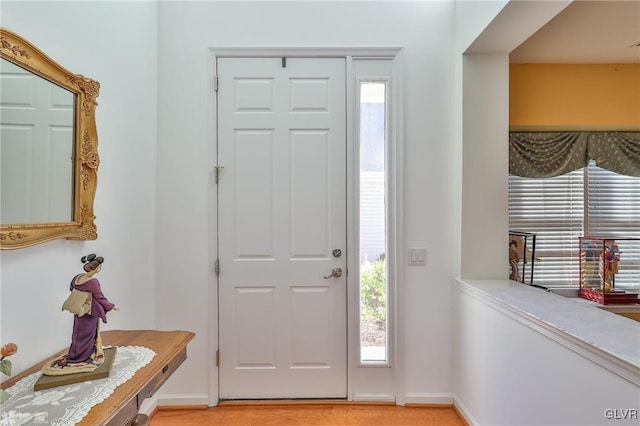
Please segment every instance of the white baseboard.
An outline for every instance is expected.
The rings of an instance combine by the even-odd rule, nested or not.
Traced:
[[[454,405],[454,398],[453,394],[447,393],[409,393],[405,395],[405,404],[423,404],[427,405],[431,404],[438,405]]]
[[[209,400],[208,395],[204,394],[160,394],[149,399],[156,399],[156,403],[152,409],[165,406],[169,407],[190,406],[208,406]]]
[[[353,401],[360,402],[391,402],[395,403],[396,401],[395,395],[391,394],[355,394],[353,397]]]
[[[457,396],[454,396],[454,405],[457,410],[461,416],[462,416],[469,426],[474,426],[478,425],[478,423],[470,413],[468,409],[467,408]]]
[[[201,406],[208,406],[208,395],[204,394],[160,394],[152,397],[144,401],[141,407],[140,412],[144,414],[149,414],[158,407]],[[410,393],[405,395],[405,403],[432,405],[455,405],[465,417],[467,419],[472,419],[468,412],[462,403],[454,398],[454,394],[444,393]],[[395,396],[391,394],[355,394],[353,400],[360,402],[364,401],[377,402],[396,402]],[[471,421],[470,424],[476,424]]]

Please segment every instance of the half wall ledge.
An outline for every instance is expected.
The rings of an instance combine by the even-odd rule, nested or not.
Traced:
[[[640,387],[640,322],[602,310],[589,303],[582,303],[582,299],[569,298],[510,280],[466,280],[458,279],[457,284],[459,291],[481,301],[512,319],[536,331]]]

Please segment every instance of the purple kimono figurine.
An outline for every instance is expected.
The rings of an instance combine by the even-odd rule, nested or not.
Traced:
[[[107,300],[101,291],[100,282],[94,277],[101,269],[105,258],[90,254],[81,258],[85,273],[75,276],[70,283],[70,292],[74,289],[85,292],[90,292],[92,296],[91,311],[85,315],[74,315],[73,332],[70,346],[67,354],[57,358],[51,362],[46,363],[42,370],[45,375],[62,375],[96,370],[104,361],[104,355],[100,333],[99,319],[107,323],[106,314],[112,310],[120,310],[117,306]]]

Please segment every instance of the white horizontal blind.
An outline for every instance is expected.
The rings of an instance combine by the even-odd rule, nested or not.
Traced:
[[[578,285],[579,266],[578,259],[578,237],[583,235],[584,211],[584,175],[581,169],[561,176],[543,179],[509,176],[509,230],[514,231],[523,231],[537,233],[533,282],[542,285],[565,286]]]
[[[588,213],[587,232],[588,236],[611,238],[615,237],[626,238],[640,238],[640,178],[620,175],[598,167],[593,162],[588,165],[587,174]],[[630,241],[619,239],[616,242],[621,253],[619,265],[619,272],[615,277],[615,287],[640,287],[640,240]]]

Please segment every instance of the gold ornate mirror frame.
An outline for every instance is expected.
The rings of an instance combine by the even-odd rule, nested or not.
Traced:
[[[97,236],[93,207],[97,182],[97,172],[99,164],[97,133],[95,119],[96,99],[99,93],[99,83],[83,76],[71,73],[58,64],[29,42],[11,31],[0,27],[0,57],[45,79],[75,94],[74,112],[73,157],[73,199],[72,218],[71,222],[55,223],[15,224],[0,224],[0,249],[13,249],[26,247],[59,238],[82,240],[95,240]]]

